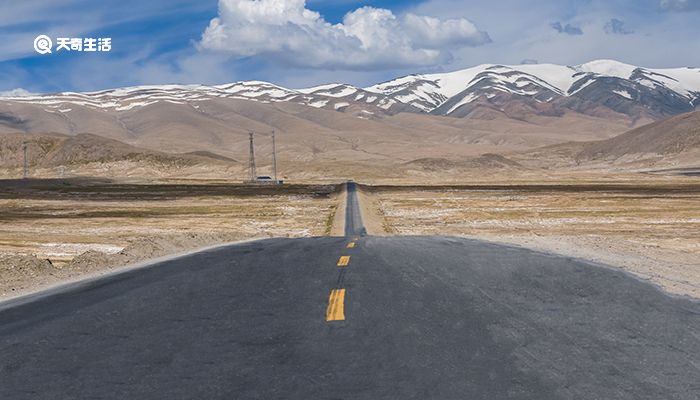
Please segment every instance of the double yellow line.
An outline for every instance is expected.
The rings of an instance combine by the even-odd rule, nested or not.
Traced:
[[[345,294],[346,290],[340,287],[332,289],[332,290],[329,296],[326,314],[326,322],[335,321],[341,321],[345,320],[344,307]],[[343,268],[348,266],[350,262],[350,255],[345,255],[340,257],[337,263],[337,267]],[[346,249],[355,248],[357,237],[346,245]],[[339,284],[341,281],[343,271],[340,271]]]
[[[345,289],[333,289],[330,294],[326,315],[326,321],[340,321],[345,320],[344,309]]]

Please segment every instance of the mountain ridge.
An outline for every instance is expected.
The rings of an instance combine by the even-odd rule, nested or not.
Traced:
[[[462,117],[467,116],[476,108],[485,104],[502,111],[508,103],[519,102],[537,112],[536,103],[546,103],[559,110],[572,110],[589,114],[590,109],[603,106],[613,112],[621,113],[634,118],[649,117],[656,120],[694,110],[700,102],[700,68],[679,68],[657,69],[638,67],[611,60],[598,60],[576,66],[564,66],[553,64],[539,64],[513,65],[486,64],[448,73],[410,75],[373,86],[366,90],[386,95],[392,95],[399,100],[433,114]]]
[[[70,113],[72,105],[119,112],[147,106],[159,102],[196,105],[199,101],[222,98],[270,103],[288,102],[353,114],[359,118],[366,118],[378,114],[394,115],[401,112],[424,113],[462,118],[469,117],[478,109],[485,108],[507,113],[508,109],[517,108],[522,113],[537,115],[557,115],[569,110],[596,116],[603,112],[623,114],[633,119],[648,118],[656,120],[694,110],[700,103],[700,68],[673,68],[659,69],[639,67],[611,60],[596,60],[576,66],[565,66],[553,64],[529,64],[515,65],[485,64],[446,73],[409,75],[364,88],[342,83],[331,83],[308,88],[292,89],[264,81],[245,81],[215,85],[148,85],[127,87],[88,92],[67,92],[26,96],[0,97],[0,101],[30,103],[45,106],[48,111]]]

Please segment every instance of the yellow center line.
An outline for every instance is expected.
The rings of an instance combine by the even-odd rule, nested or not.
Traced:
[[[328,302],[328,306],[326,314],[326,321],[340,321],[345,320],[344,309],[345,289],[333,289],[330,294]]]
[[[354,248],[355,246],[355,242],[349,242],[346,247],[347,248]]]
[[[348,265],[350,260],[350,256],[341,256],[338,261],[337,266],[342,267],[344,267]]]

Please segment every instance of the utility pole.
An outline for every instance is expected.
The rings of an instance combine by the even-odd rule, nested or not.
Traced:
[[[28,161],[28,144],[26,138],[23,142],[22,146],[23,150],[23,179],[28,179],[29,174]]]
[[[257,177],[255,164],[254,151],[254,133],[250,131],[249,136],[249,141],[250,145],[249,152],[249,164],[250,180],[251,182],[255,182]]]
[[[273,163],[273,175],[274,183],[278,185],[277,170],[276,150],[275,137],[275,131],[273,128],[272,133],[272,143]]]

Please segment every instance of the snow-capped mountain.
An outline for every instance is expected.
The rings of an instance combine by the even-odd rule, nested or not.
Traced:
[[[644,114],[654,117],[661,117],[691,111],[700,103],[700,68],[652,69],[638,67],[609,60],[599,60],[576,66],[564,66],[549,64],[534,64],[512,66],[487,64],[454,72],[439,74],[411,75],[370,87],[365,90],[392,97],[397,100],[433,114],[456,116],[466,116],[477,107],[491,107],[503,111],[515,103],[521,103],[544,112],[559,112],[568,109],[590,114],[604,108],[632,116]]]
[[[189,104],[196,108],[198,102],[216,99],[229,99],[254,101],[264,103],[291,102],[317,108],[323,108],[338,111],[343,111],[352,105],[358,105],[363,109],[371,113],[387,113],[392,114],[402,111],[417,111],[410,105],[398,102],[391,97],[343,84],[333,84],[298,90],[285,88],[271,83],[259,81],[244,81],[235,83],[211,86],[205,85],[154,85],[129,87],[92,92],[66,92],[54,94],[6,97],[0,97],[0,102],[8,101],[42,105],[50,112],[67,113],[73,111],[74,106],[120,112],[144,107],[161,102],[176,104]]]
[[[414,112],[456,117],[470,117],[479,109],[494,110],[515,118],[530,114],[547,115],[561,115],[568,111],[600,116],[616,113],[636,118],[645,117],[656,119],[693,110],[700,104],[700,68],[652,69],[638,67],[608,60],[599,60],[576,66],[564,66],[549,64],[505,65],[486,64],[450,73],[413,75],[400,78],[363,89],[345,84],[331,84],[303,89],[290,89],[258,80],[211,86],[203,85],[171,85],[141,86],[82,93],[69,92],[54,94],[0,98],[0,102],[20,102],[43,106],[47,112],[69,113],[79,107],[115,112],[129,111],[161,102],[190,105],[196,109],[198,102],[215,99],[233,99],[270,103],[289,102],[341,112],[350,112],[361,118],[378,114],[395,114],[399,112]]]

